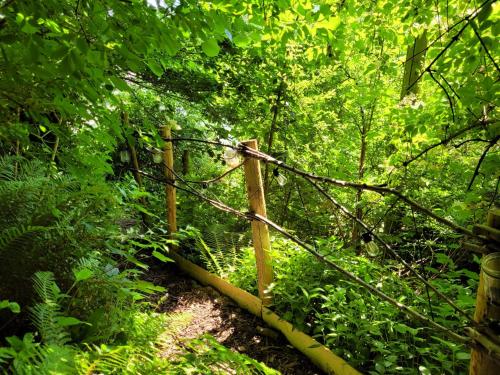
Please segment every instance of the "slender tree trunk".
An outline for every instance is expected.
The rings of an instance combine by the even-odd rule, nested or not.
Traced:
[[[17,158],[19,157],[20,153],[20,141],[18,140],[16,140],[15,149],[16,160],[14,164],[14,178],[17,178],[19,165],[18,167],[18,162]],[[20,115],[21,111],[20,108],[17,108],[17,121],[20,122]]]
[[[369,127],[362,114],[362,119],[363,123],[361,129],[361,140],[359,160],[358,167],[358,180],[362,180],[364,176],[365,168],[365,163],[367,147],[367,143],[366,138],[368,131]],[[357,254],[360,254],[361,250],[360,241],[360,228],[358,224],[354,221],[353,228],[351,238],[351,242],[353,245]],[[355,201],[355,214],[357,219],[362,220],[363,218],[363,211],[360,205],[362,198],[363,190],[358,190],[356,194]],[[372,108],[372,116],[373,114],[373,106]]]
[[[280,222],[281,224],[279,225],[283,226],[287,218],[288,212],[288,207],[290,200],[292,192],[292,184],[288,184],[287,189],[285,195],[284,204]]]
[[[418,83],[414,82],[420,74],[424,63],[427,45],[427,41],[426,30],[421,35],[416,38],[413,44],[408,47],[404,68],[402,89],[400,98],[402,99],[406,96],[411,93],[417,94],[418,90]]]
[[[187,175],[189,173],[190,159],[190,154],[188,149],[186,149],[183,151],[182,158],[182,171],[183,175]]]
[[[143,190],[143,183],[141,174],[139,172],[140,168],[136,150],[133,140],[132,136],[126,137],[129,150],[131,157],[131,163],[132,161],[134,179],[135,179],[140,190]],[[127,112],[123,112],[123,124],[125,128],[129,128],[129,117]],[[148,218],[146,214],[141,211],[142,223],[143,221],[143,226],[147,228],[148,224]],[[146,201],[145,197],[140,197],[139,200],[142,206],[146,207]]]
[[[275,132],[277,131],[277,120],[279,112],[282,97],[283,89],[283,83],[281,83],[278,89],[276,96],[276,100],[275,104],[272,109],[273,116],[268,137],[267,142],[267,154],[271,155],[273,145]],[[264,193],[267,194],[269,186],[269,172],[270,168],[268,163],[266,162],[264,172]]]

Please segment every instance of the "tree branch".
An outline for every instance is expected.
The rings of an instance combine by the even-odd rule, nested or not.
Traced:
[[[422,77],[425,73],[429,71],[432,67],[446,52],[459,38],[460,36],[471,22],[479,15],[480,11],[483,7],[491,2],[491,0],[487,0],[479,6],[473,13],[469,15],[463,19],[467,21],[463,27],[456,33],[442,50],[438,54],[424,70],[419,75],[407,89],[409,91]]]
[[[341,267],[318,252],[308,244],[288,232],[282,227],[265,217],[251,212],[244,213],[220,202],[207,197],[195,189],[182,187],[165,178],[157,178],[142,171],[136,171],[147,177],[173,186],[177,189],[193,195],[219,209],[226,212],[231,213],[243,219],[250,221],[258,221],[268,225],[287,238],[294,242],[331,268],[342,274],[355,283],[366,289],[371,293],[376,295],[381,299],[391,304],[403,312],[417,319],[431,327],[436,329],[457,342],[464,343],[471,343],[468,337],[462,336],[435,322],[416,311],[392,298],[379,289],[366,282],[357,276]]]
[[[495,138],[491,140],[484,150],[477,164],[473,175],[470,181],[466,191],[470,191],[471,188],[475,179],[479,173],[479,170],[481,165],[489,150],[497,143],[500,138],[500,136],[496,136]]]
[[[488,49],[477,29],[477,28],[474,22],[471,21],[472,28],[476,36],[479,40],[480,43],[485,51],[485,52],[494,65],[498,73],[500,73],[500,69],[498,65],[495,61]]]
[[[455,114],[454,109],[453,102],[445,87],[436,79],[432,73],[432,70],[429,70],[429,73],[431,77],[440,87],[444,92],[446,96],[449,103],[452,115],[452,121],[455,122]]]
[[[439,146],[448,144],[452,140],[460,136],[468,131],[481,126],[491,123],[495,122],[495,120],[491,120],[479,119],[479,120],[464,128],[450,135],[441,141],[437,143],[431,145],[426,148],[410,159],[402,163],[402,166],[405,167],[425,154],[435,148]]]
[[[373,191],[383,195],[386,194],[391,194],[397,197],[411,207],[459,233],[480,239],[480,237],[476,235],[470,230],[460,226],[436,214],[431,210],[422,206],[394,188],[389,188],[385,185],[371,185],[363,183],[341,180],[325,176],[319,176],[294,167],[260,151],[256,151],[241,144],[235,146],[224,144],[220,142],[193,138],[171,138],[163,140],[172,141],[190,141],[219,146],[229,147],[237,150],[245,156],[256,158],[266,163],[270,163],[303,177],[307,177],[313,180],[327,183],[342,187]]]
[[[338,202],[319,185],[307,177],[305,179],[330,202],[346,216],[354,221],[366,230],[396,259],[411,273],[415,276],[427,287],[431,289],[441,298],[451,306],[459,313],[465,317],[470,321],[473,321],[472,317],[459,307],[447,297],[433,286],[422,276],[384,241],[382,239],[379,235],[371,230],[368,225],[351,212],[345,207]]]
[[[270,163],[274,164],[295,174],[312,179],[313,180],[327,183],[342,187],[346,187],[372,191],[382,194],[391,194],[398,197],[408,205],[432,218],[437,221],[451,228],[457,232],[474,237],[479,237],[473,233],[473,232],[450,221],[436,214],[429,209],[422,206],[395,189],[386,187],[385,185],[369,185],[365,183],[361,183],[346,181],[324,176],[319,176],[296,168],[261,152],[250,149],[240,144],[240,152],[247,156],[256,158],[264,162]]]

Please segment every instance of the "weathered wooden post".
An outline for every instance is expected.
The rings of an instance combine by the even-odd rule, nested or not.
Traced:
[[[500,252],[493,252],[484,256],[481,261],[480,281],[477,294],[476,305],[474,320],[478,323],[487,325],[490,322],[500,322]],[[483,375],[496,374],[500,373],[500,366],[498,359],[494,359],[485,349],[479,350],[474,348],[471,353],[470,372],[471,375]],[[487,226],[480,225],[476,232],[486,233],[489,238],[498,240],[497,232],[500,227],[500,209],[493,209],[488,213]]]
[[[272,294],[269,289],[273,279],[271,259],[270,253],[271,247],[268,226],[260,221],[254,220],[251,222],[252,232],[252,237],[255,253],[257,271],[259,296],[265,306],[272,304]],[[262,178],[259,160],[247,156],[244,164],[244,168],[247,193],[251,212],[262,216],[267,217]],[[258,150],[257,140],[249,140],[240,143],[251,149]]]
[[[167,212],[168,231],[171,237],[177,231],[176,214],[176,191],[175,187],[169,184],[165,184],[165,189]],[[173,146],[171,141],[165,141],[163,154],[164,170],[166,180],[172,183],[175,183],[174,167]],[[162,134],[164,139],[171,139],[171,130],[170,126],[164,126],[162,129]]]

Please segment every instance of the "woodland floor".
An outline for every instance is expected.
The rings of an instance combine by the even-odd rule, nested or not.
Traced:
[[[163,351],[162,355],[168,357],[187,340],[206,334],[212,335],[218,342],[234,351],[242,353],[275,369],[286,375],[315,375],[321,373],[307,358],[295,349],[280,335],[276,338],[264,336],[258,333],[258,327],[266,327],[265,323],[260,319],[240,308],[231,300],[211,287],[204,287],[186,275],[174,265],[169,264],[151,268],[148,276],[148,280],[167,288],[166,295],[158,296],[158,311],[171,314],[186,314],[189,318],[189,324],[184,328],[173,335],[174,342]]]

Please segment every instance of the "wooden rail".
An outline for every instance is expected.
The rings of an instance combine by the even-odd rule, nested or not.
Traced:
[[[358,375],[362,374],[348,364],[345,360],[336,355],[329,349],[298,329],[288,322],[263,305],[263,301],[259,298],[231,284],[217,276],[196,265],[184,258],[176,252],[172,252],[169,256],[174,259],[179,267],[193,278],[205,285],[209,285],[213,287],[236,302],[241,307],[260,318],[270,326],[275,329],[281,332],[292,345],[306,356],[317,366],[327,374],[348,375]]]

